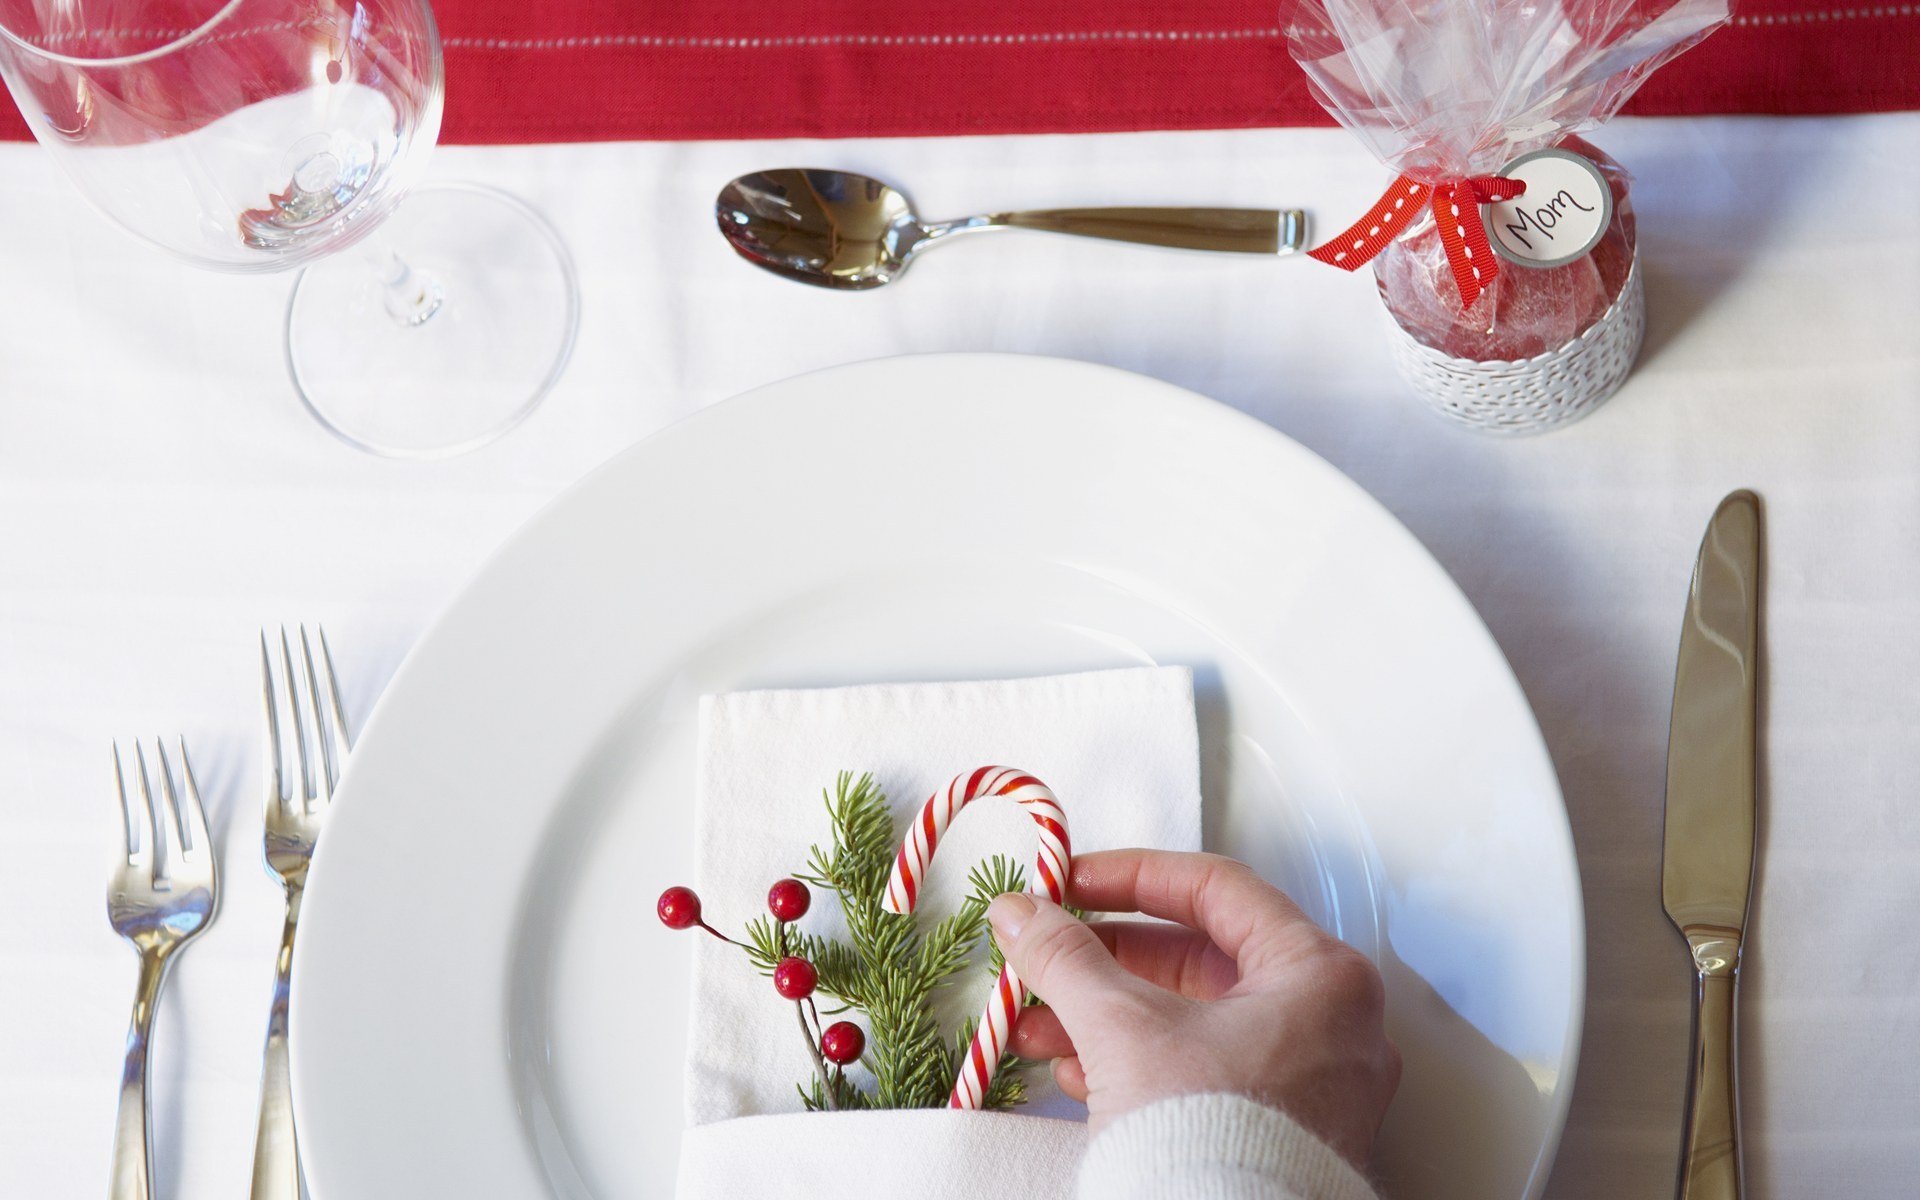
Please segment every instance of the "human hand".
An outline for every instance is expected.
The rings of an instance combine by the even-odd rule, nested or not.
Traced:
[[[1383,981],[1367,958],[1321,930],[1286,896],[1239,862],[1216,855],[1131,849],[1088,854],[1074,859],[1066,900],[1088,911],[1137,912],[1176,923],[1082,922],[1043,898],[1013,892],[997,897],[987,910],[1000,947],[1027,987],[1046,1003],[1023,1011],[1011,1047],[1023,1057],[1054,1059],[1053,1074],[1065,1093],[1087,1103],[1092,1129],[1158,1099],[1208,1092],[1236,1092],[1280,1109],[1356,1166],[1363,1168],[1400,1075],[1400,1057],[1383,1030]]]

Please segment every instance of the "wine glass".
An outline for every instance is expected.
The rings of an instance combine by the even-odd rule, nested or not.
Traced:
[[[300,270],[286,314],[287,361],[298,396],[328,431],[363,450],[396,457],[437,457],[474,448],[513,427],[535,408],[565,366],[577,329],[578,291],[571,260],[557,232],[531,208],[505,193],[470,185],[415,186],[440,127],[443,75],[439,35],[426,0],[0,0],[0,71],[37,138],[96,208],[142,239],[201,266],[237,272]]]

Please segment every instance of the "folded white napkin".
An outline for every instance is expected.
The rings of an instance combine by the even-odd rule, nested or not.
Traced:
[[[808,847],[830,836],[822,795],[841,771],[872,774],[893,805],[900,824],[956,774],[986,764],[1028,770],[1053,788],[1067,814],[1075,852],[1130,846],[1198,850],[1201,836],[1197,741],[1191,673],[1183,668],[1140,668],[1015,681],[739,693],[703,698],[701,718],[696,886],[708,921],[731,935],[761,911],[770,884],[805,868]],[[1016,1115],[935,1112],[802,1113],[795,1085],[810,1078],[811,1063],[792,1011],[737,950],[701,935],[696,948],[686,1093],[689,1129],[682,1142],[679,1195],[734,1198],[777,1189],[788,1195],[981,1196],[1017,1187],[1011,1194],[1066,1195],[1084,1140],[1084,1110],[1058,1093],[1043,1067],[1028,1075],[1033,1100]],[[1030,872],[1036,844],[1031,820],[1014,805],[986,799],[962,812],[938,847],[919,907],[930,921],[951,910],[964,894],[967,871],[994,852],[1010,854]],[[980,1008],[992,980],[983,968],[949,991],[948,1027]],[[841,933],[834,897],[817,895],[802,928]]]

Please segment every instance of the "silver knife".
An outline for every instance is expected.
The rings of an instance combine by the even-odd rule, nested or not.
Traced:
[[[1696,970],[1695,1013],[1685,1139],[1678,1184],[1679,1200],[1736,1200],[1743,1192],[1735,1063],[1736,991],[1755,853],[1757,692],[1761,521],[1758,497],[1739,490],[1723,500],[1709,524],[1695,565],[1680,642],[1670,729],[1663,864],[1663,907],[1688,943]]]

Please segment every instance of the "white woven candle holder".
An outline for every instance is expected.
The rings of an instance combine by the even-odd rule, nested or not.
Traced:
[[[1562,347],[1527,359],[1481,361],[1454,357],[1417,341],[1389,313],[1390,339],[1398,369],[1415,391],[1444,417],[1481,432],[1498,435],[1520,435],[1541,432],[1577,420],[1597,408],[1621,386],[1637,359],[1645,334],[1645,298],[1636,258],[1619,296],[1597,322]]]

